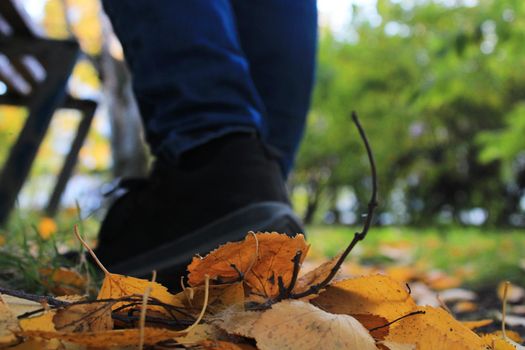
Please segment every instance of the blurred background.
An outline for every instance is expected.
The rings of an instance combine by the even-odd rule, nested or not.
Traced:
[[[317,82],[306,134],[289,184],[295,208],[311,229],[313,242],[321,247],[321,254],[332,255],[354,232],[346,228],[361,223],[371,191],[370,169],[364,148],[350,118],[351,110],[357,111],[374,150],[381,196],[376,223],[383,238],[399,245],[403,240],[412,243],[424,238],[422,256],[449,240],[462,264],[473,259],[504,259],[506,269],[512,267],[511,277],[523,279],[523,270],[518,266],[525,244],[522,230],[525,226],[525,2],[518,0],[318,0],[320,23]],[[144,175],[151,160],[142,139],[138,114],[133,98],[121,48],[97,0],[19,0],[34,21],[49,38],[76,38],[83,52],[68,83],[72,96],[97,100],[98,108],[86,142],[80,151],[78,164],[62,196],[60,216],[73,212],[82,220],[93,218],[92,232],[104,214],[103,193],[115,177]],[[18,198],[13,221],[43,209],[79,122],[78,111],[61,109],[55,115],[27,182]],[[4,162],[27,114],[24,108],[2,105],[0,109],[0,165]],[[449,251],[435,250],[436,265],[446,268]],[[480,246],[467,254],[460,249],[479,241]],[[0,81],[0,94],[6,93],[6,85]]]
[[[365,208],[370,187],[369,169],[364,150],[349,118],[351,109],[358,112],[373,145],[379,173],[380,195],[379,224],[427,225],[432,224],[489,225],[525,227],[525,6],[521,1],[459,0],[421,1],[414,0],[376,1],[319,0],[320,20],[319,62],[316,89],[307,131],[290,185],[296,207],[307,223],[352,224],[359,220]],[[99,107],[87,141],[81,150],[79,163],[62,199],[62,207],[74,207],[76,200],[87,214],[100,206],[100,186],[114,176],[142,175],[146,171],[148,159],[138,131],[137,112],[129,92],[129,78],[124,66],[122,53],[97,0],[21,0],[22,5],[49,38],[75,37],[81,45],[83,56],[78,62],[68,84],[72,95],[98,100]],[[38,209],[43,206],[71,141],[78,118],[75,110],[59,110],[53,119],[48,134],[19,200],[20,209]],[[2,105],[0,109],[0,161],[4,160],[26,114],[25,109]],[[0,82],[0,94],[6,90],[5,84]]]

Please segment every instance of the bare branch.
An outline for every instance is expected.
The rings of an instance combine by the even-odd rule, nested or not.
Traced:
[[[371,225],[374,211],[377,206],[377,176],[375,163],[372,151],[366,135],[359,121],[356,113],[352,111],[352,119],[358,130],[366,149],[371,169],[372,181],[372,192],[370,200],[368,204],[368,211],[361,232],[356,232],[353,239],[338,260],[326,278],[321,282],[312,286],[304,292],[295,294],[290,294],[290,297],[296,299],[305,297],[313,294],[317,294],[320,290],[326,287],[331,281],[339,270],[345,259],[353,249],[358,242],[364,239]]]

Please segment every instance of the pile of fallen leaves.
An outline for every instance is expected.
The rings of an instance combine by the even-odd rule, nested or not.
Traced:
[[[376,274],[335,281],[323,287],[320,283],[332,274],[339,256],[304,274],[299,271],[309,247],[302,234],[292,237],[276,233],[249,233],[243,241],[224,244],[203,258],[195,257],[189,267],[188,285],[180,294],[172,294],[163,286],[155,282],[111,273],[104,269],[105,277],[95,301],[75,295],[54,298],[20,294],[16,297],[4,295],[0,301],[0,346],[12,349],[122,349],[127,348],[182,349],[352,349],[361,350],[384,349],[397,350],[420,349],[484,349],[503,350],[524,348],[511,340],[512,332],[480,335],[471,330],[486,323],[482,322],[461,323],[443,308],[416,305],[408,287],[385,275]]]
[[[341,254],[306,273],[300,271],[309,247],[302,234],[292,237],[277,233],[249,233],[243,241],[224,244],[204,257],[195,257],[188,267],[188,285],[180,294],[172,294],[163,286],[155,282],[155,272],[151,281],[110,273],[99,263],[105,277],[95,301],[71,294],[82,282],[71,270],[42,271],[54,289],[68,295],[60,298],[46,297],[1,289],[5,295],[0,296],[0,346],[14,349],[133,349],[215,349],[308,350],[312,349],[393,350],[500,350],[525,349],[510,339],[517,334],[507,332],[479,335],[472,330],[487,322],[460,323],[444,308],[417,305],[411,294],[410,288],[385,275],[373,274],[333,282],[345,259],[359,241],[364,239],[371,224],[373,211],[376,205],[377,187],[376,171],[370,146],[354,112],[352,117],[364,142],[371,165],[373,189],[364,226]],[[85,245],[77,231],[78,239]]]

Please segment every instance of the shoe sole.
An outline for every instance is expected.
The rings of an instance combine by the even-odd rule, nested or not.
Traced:
[[[149,276],[155,269],[160,276],[164,276],[182,272],[196,254],[206,254],[220,245],[232,241],[238,241],[244,238],[249,231],[259,232],[274,231],[294,236],[298,233],[303,233],[303,227],[300,220],[288,205],[278,202],[263,202],[250,205],[240,209],[202,228],[161,246],[109,267],[112,272],[138,277]],[[173,276],[169,279],[176,279],[178,284],[178,276]]]

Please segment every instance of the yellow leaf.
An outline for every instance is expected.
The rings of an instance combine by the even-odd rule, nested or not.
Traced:
[[[105,331],[113,329],[113,322],[111,314],[111,306],[115,303],[111,302],[94,302],[94,303],[70,305],[58,310],[57,311],[53,318],[53,322],[57,331],[70,332],[92,332]]]
[[[319,296],[312,300],[313,304],[326,311],[337,314],[345,314],[349,315],[368,314],[380,316],[385,318],[390,321],[407,314],[414,310],[416,306],[415,302],[409,294],[405,286],[387,276],[381,275],[375,275],[371,276],[361,277],[336,282],[331,285],[323,292]]]
[[[481,336],[481,338],[483,342],[486,346],[490,347],[491,350],[517,350],[517,348],[513,345],[504,339],[499,335],[491,334],[486,334]]]
[[[30,338],[57,339],[87,346],[104,348],[120,346],[135,346],[139,344],[140,336],[140,329],[121,329],[119,330],[113,330],[98,332],[84,332],[80,333],[70,332],[32,331],[24,331],[19,334]],[[148,345],[152,345],[162,341],[182,336],[185,332],[178,332],[166,329],[147,327],[144,330],[144,344]]]
[[[189,275],[189,285],[194,286],[201,285],[207,273],[212,280],[233,281],[239,277],[239,271],[244,275],[244,282],[252,289],[254,293],[269,297],[277,296],[279,292],[278,278],[281,277],[285,286],[289,284],[292,278],[293,266],[292,260],[298,251],[302,252],[301,264],[309,248],[302,234],[292,237],[274,232],[267,233],[248,234],[244,240],[239,242],[231,242],[221,246],[203,258],[196,257],[188,267]]]
[[[98,299],[117,299],[123,297],[134,295],[142,295],[150,284],[151,286],[151,290],[150,297],[158,300],[166,304],[183,307],[183,305],[176,296],[168,292],[167,288],[158,283],[133,277],[110,273],[105,276],[97,298]],[[121,302],[113,304],[112,309],[115,310],[126,303]],[[163,307],[148,306],[149,309],[155,310],[164,311]]]
[[[0,247],[4,246],[6,244],[6,240],[5,236],[1,235],[0,236]]]
[[[472,330],[486,326],[493,323],[493,320],[491,319],[482,319],[484,320],[472,321],[463,321],[462,324],[468,328]]]
[[[46,240],[48,239],[57,232],[57,226],[55,222],[52,218],[46,217],[44,217],[40,219],[38,226],[38,232],[42,239]]]
[[[511,330],[506,330],[505,333],[507,338],[513,341],[518,343],[522,343],[523,341],[519,333],[516,332]],[[492,333],[490,334],[504,338],[503,337],[503,332],[500,330],[499,330]]]
[[[18,337],[16,336],[16,332],[21,330],[20,329],[19,323],[17,318],[5,303],[0,295],[0,348],[12,345],[18,342]]]
[[[40,315],[35,317],[25,318],[20,320],[20,325],[23,331],[38,331],[51,332],[55,331],[53,320],[54,314],[55,316],[55,311],[47,311]]]
[[[354,318],[348,315],[335,315],[324,311],[306,302],[294,300],[286,300],[272,306],[270,310],[264,312],[254,326],[252,332],[257,344],[257,348],[261,350],[270,350],[281,349],[296,350],[343,349],[376,350],[375,342],[367,330]]]
[[[382,341],[377,344],[382,345],[385,347],[389,350],[416,350],[416,346],[415,344],[411,344],[397,343],[389,341]]]
[[[409,282],[417,277],[418,273],[414,267],[410,266],[390,266],[392,267],[387,267],[385,270],[386,274],[392,278],[393,279],[401,283],[405,283]]]
[[[486,348],[481,338],[441,308],[428,307],[418,307],[415,311],[424,311],[426,314],[419,314],[407,317],[391,325],[389,334],[385,340],[398,343],[415,344],[418,350],[480,350]]]

